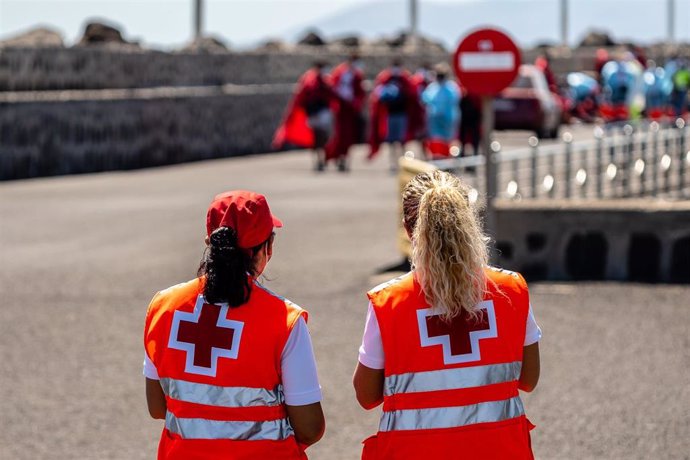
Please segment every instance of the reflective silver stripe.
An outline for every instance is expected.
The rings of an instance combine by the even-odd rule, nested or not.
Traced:
[[[518,395],[507,400],[485,402],[472,405],[449,407],[422,409],[412,409],[384,412],[380,420],[379,431],[417,430],[460,427],[479,423],[494,422],[515,418],[524,414],[524,408]]]
[[[220,421],[196,418],[178,418],[168,410],[165,425],[168,430],[179,435],[184,439],[223,439],[252,441],[259,440],[271,440],[278,441],[286,439],[294,433],[286,418],[269,421]]]
[[[240,387],[227,387],[204,384],[168,378],[160,378],[160,384],[165,394],[173,399],[185,402],[224,407],[276,406],[283,403],[283,394],[282,387],[278,386],[275,390],[269,390],[262,388]]]
[[[392,375],[385,378],[384,387],[384,396],[389,396],[401,393],[412,393],[469,388],[507,382],[518,380],[521,372],[521,361],[516,362],[469,367]]]

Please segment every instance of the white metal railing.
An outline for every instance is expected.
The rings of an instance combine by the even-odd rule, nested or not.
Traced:
[[[563,134],[561,143],[541,147],[537,138],[530,138],[528,147],[502,151],[499,142],[492,142],[492,159],[497,165],[497,197],[516,200],[525,199],[558,199],[658,197],[677,199],[690,198],[690,131],[685,120],[679,118],[672,123],[663,124],[652,121],[640,121],[594,127],[594,139],[575,142],[569,131]],[[480,192],[486,189],[484,172],[485,156],[454,158],[431,161],[432,166],[460,175]]]

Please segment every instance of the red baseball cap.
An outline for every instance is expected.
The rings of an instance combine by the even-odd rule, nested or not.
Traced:
[[[262,195],[254,192],[243,190],[236,190],[222,193],[216,196],[207,211],[207,234],[209,235],[219,227],[231,227],[237,232],[238,244],[240,248],[249,249],[255,247],[267,240],[270,236],[274,227],[283,227],[282,221],[271,214],[266,198]]]

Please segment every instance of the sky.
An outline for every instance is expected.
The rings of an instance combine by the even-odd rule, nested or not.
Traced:
[[[38,25],[51,27],[61,32],[68,45],[74,43],[82,35],[85,20],[96,18],[112,23],[122,29],[126,39],[139,41],[146,46],[163,49],[179,48],[192,38],[192,16],[193,0],[0,0],[0,39],[8,38]],[[349,10],[365,8],[372,0],[205,0],[204,28],[207,33],[214,34],[235,47],[249,47],[270,38],[280,38],[292,40],[310,26],[324,25],[335,34],[338,30],[338,18]],[[665,17],[663,11],[666,0],[607,0],[615,13],[595,18],[582,16],[599,0],[570,0],[572,16],[571,41],[577,40],[584,32],[586,23],[594,21],[601,27],[609,27],[614,34],[630,35],[639,32],[641,39],[649,41],[665,37]],[[463,31],[452,31],[452,18],[443,31],[435,30],[424,15],[425,8],[430,9],[431,4],[440,7],[472,3],[476,7],[486,4],[488,10],[495,5],[521,4],[526,12],[540,5],[547,5],[544,9],[555,12],[553,20],[541,30],[528,29],[529,43],[541,40],[558,41],[557,13],[559,0],[435,0],[431,2],[422,0],[420,7],[421,32],[436,37],[450,46]],[[405,3],[401,1],[386,0],[375,3],[395,9],[388,27],[377,28],[376,34],[392,34],[405,27],[406,18]],[[690,42],[690,0],[676,0],[679,15],[676,19],[677,37]],[[366,35],[375,34],[371,27],[358,31],[356,22],[345,24],[348,31]],[[633,18],[643,24],[648,13],[654,18],[652,27],[648,30],[634,24]],[[658,6],[656,11],[646,13],[650,5]]]

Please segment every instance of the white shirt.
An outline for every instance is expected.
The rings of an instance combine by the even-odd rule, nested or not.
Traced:
[[[319,384],[311,339],[305,320],[301,316],[293,328],[285,345],[281,357],[282,382],[286,405],[299,406],[320,402],[322,398],[321,388]],[[145,353],[143,373],[147,379],[160,380],[154,364]]]
[[[352,70],[348,70],[342,74],[337,87],[336,86],[336,90],[340,96],[342,98],[347,101],[352,101],[354,98],[354,89],[353,87],[354,73]]]
[[[369,304],[362,343],[359,349],[359,362],[370,369],[384,369],[385,358],[379,325],[371,302]],[[537,342],[541,339],[542,332],[535,320],[530,303],[526,326],[526,333],[524,346],[530,345]]]

